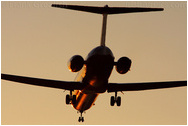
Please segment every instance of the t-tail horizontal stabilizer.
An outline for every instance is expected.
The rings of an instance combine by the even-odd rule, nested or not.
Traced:
[[[99,14],[102,14],[103,16],[102,30],[101,39],[101,44],[99,45],[104,46],[105,46],[106,31],[107,19],[107,15],[112,14],[130,13],[141,12],[159,11],[163,11],[165,9],[161,8],[149,8],[133,7],[108,7],[108,5],[103,6],[105,7],[88,6],[72,5],[52,4],[52,7],[62,8],[74,10],[88,12]]]
[[[88,6],[72,5],[52,4],[52,7],[62,8],[75,10],[89,12],[99,14],[115,14],[128,13],[143,12],[158,11],[162,11],[165,9],[161,8],[149,8],[133,7],[108,7],[108,5],[103,6],[105,7]]]

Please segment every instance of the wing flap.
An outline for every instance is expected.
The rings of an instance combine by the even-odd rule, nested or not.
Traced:
[[[108,92],[124,91],[133,91],[148,90],[154,89],[169,88],[176,87],[187,86],[187,81],[169,81],[167,82],[154,82],[138,83],[125,83],[119,84],[121,83],[117,84],[119,83],[109,83],[108,88]]]
[[[1,74],[1,79],[17,82],[25,84],[35,85],[36,86],[40,86],[54,88],[69,90],[81,90],[85,87],[84,86],[82,83],[78,82],[68,82],[64,81],[52,80],[45,79],[35,78],[20,76],[7,74]]]

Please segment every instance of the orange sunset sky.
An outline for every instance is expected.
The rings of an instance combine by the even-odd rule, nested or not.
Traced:
[[[67,61],[74,55],[79,54],[85,58],[92,49],[100,44],[102,20],[102,16],[100,15],[83,12],[56,8],[52,8],[50,4],[64,4],[94,6],[105,6],[103,5],[122,7],[145,7],[164,8],[163,12],[149,12],[143,13],[121,14],[108,16],[107,27],[106,45],[113,51],[116,61],[123,56],[129,57],[132,61],[131,71],[123,75],[118,74],[114,68],[109,81],[118,83],[168,81],[172,81],[187,80],[187,2],[164,1],[160,2],[156,1],[152,2],[148,1],[144,2],[138,1],[129,2],[127,1],[115,2],[111,1],[79,2],[60,1],[54,2],[23,1],[17,2],[1,1],[1,72],[3,73],[57,80],[72,81],[76,78],[76,74],[69,71],[67,67]],[[105,93],[100,95],[96,101],[94,106],[83,114],[85,121],[84,123],[78,123],[79,114],[72,107],[65,104],[65,96],[70,92],[64,90],[41,87],[30,86],[8,81],[1,80],[1,124],[15,125],[42,124],[49,125],[54,124],[65,124],[108,125],[110,124],[115,125],[148,125],[160,125],[187,124],[187,87],[183,87],[145,91],[139,91],[118,93],[122,99],[121,107],[110,107],[110,97],[115,93]]]

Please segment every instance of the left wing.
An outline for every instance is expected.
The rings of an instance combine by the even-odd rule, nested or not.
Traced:
[[[54,88],[69,90],[82,90],[84,88],[84,84],[80,82],[68,82],[64,81],[52,80],[45,79],[35,78],[20,76],[14,75],[5,74],[1,74],[1,79],[17,82],[27,84],[38,86],[40,86]]]
[[[133,91],[148,90],[154,89],[169,88],[174,87],[187,86],[187,81],[169,81],[167,82],[153,82],[137,83],[121,83],[123,84],[117,83],[109,83],[108,86],[108,92],[126,91]]]

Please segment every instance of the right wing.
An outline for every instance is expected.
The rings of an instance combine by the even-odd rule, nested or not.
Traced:
[[[1,74],[1,79],[17,82],[27,84],[38,86],[40,86],[54,88],[69,90],[82,90],[84,88],[84,84],[83,84],[80,82],[68,82],[64,81],[52,80],[45,79],[35,78],[20,76],[7,74]]]
[[[123,84],[117,83],[109,83],[108,86],[108,92],[126,91],[133,91],[148,90],[154,89],[169,88],[176,87],[187,86],[187,81],[168,81],[166,82],[152,82],[136,83],[121,83]]]

